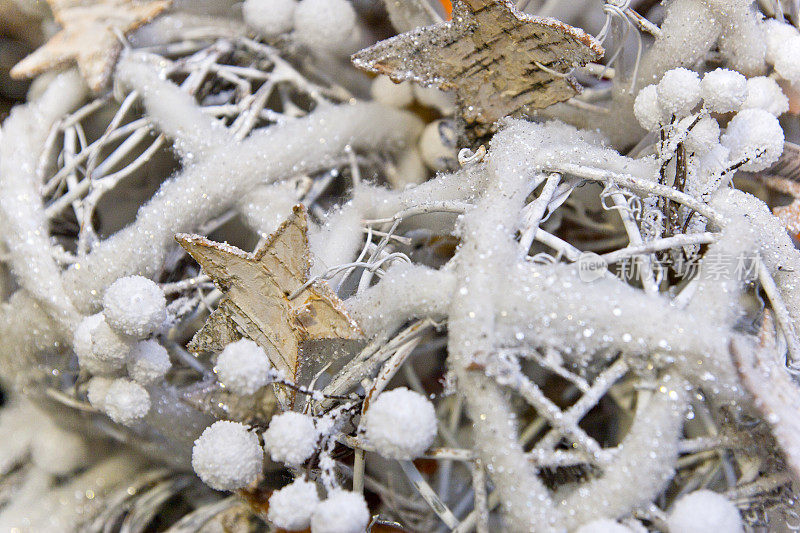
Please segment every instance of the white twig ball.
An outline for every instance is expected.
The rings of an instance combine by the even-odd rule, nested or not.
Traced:
[[[143,339],[158,330],[163,324],[166,318],[166,300],[163,291],[156,283],[149,279],[141,276],[128,276],[116,280],[107,290],[104,296],[104,314],[109,325],[121,334],[128,335],[138,339]]]
[[[705,74],[701,82],[701,95],[706,109],[711,112],[720,113],[725,113],[739,110],[747,97],[747,79],[739,73],[733,70],[723,68],[719,68]]]
[[[148,392],[139,384],[124,378],[120,378],[113,381],[108,388],[105,400],[105,411],[112,420],[123,425],[131,425],[142,418],[149,412],[151,404]]]
[[[128,374],[133,380],[142,385],[148,385],[163,377],[169,370],[171,366],[168,352],[161,344],[151,339],[138,342],[133,347],[129,356],[127,366]]]
[[[277,527],[290,531],[296,531],[303,530],[309,527],[312,514],[319,501],[316,484],[302,479],[297,479],[292,483],[272,493],[269,499],[268,520]]]
[[[713,531],[729,533],[740,533],[744,531],[742,520],[739,511],[733,503],[724,496],[715,492],[707,490],[699,490],[684,496],[677,501],[669,515],[667,521],[670,533],[707,533]]]
[[[73,344],[80,368],[92,374],[106,374],[114,372],[123,367],[131,349],[131,343],[125,338],[119,335],[109,327],[102,313],[98,313],[84,318],[78,325],[74,333]]]
[[[255,30],[267,36],[274,37],[291,31],[293,27],[294,15],[297,4],[296,0],[245,0],[242,6],[242,13],[245,23]]]
[[[341,489],[333,492],[330,496],[315,507],[311,520],[311,533],[363,533],[369,523],[370,515],[368,507],[362,495]]]
[[[657,86],[657,92],[659,104],[667,113],[680,117],[688,115],[700,101],[701,93],[699,76],[695,71],[680,67],[666,72]]]
[[[271,366],[268,357],[260,346],[250,339],[241,339],[226,346],[218,357],[215,367],[216,372],[220,382],[233,393],[243,395],[248,395],[253,393],[270,382],[270,370]]]
[[[316,448],[319,435],[314,423],[313,418],[307,415],[291,411],[287,411],[273,416],[267,429],[263,434],[264,446],[273,461],[294,465],[301,464],[312,455]]]
[[[250,485],[260,477],[263,465],[263,454],[257,436],[241,423],[226,421],[218,421],[205,429],[201,435],[194,443],[192,454],[192,467],[202,481],[212,488],[223,491],[231,491]]]
[[[365,427],[367,439],[377,450],[380,455],[391,459],[409,460],[420,456],[432,445],[437,433],[437,419],[433,404],[421,394],[402,387],[380,394],[367,411]]]
[[[748,162],[741,166],[742,171],[756,172],[766,169],[777,161],[783,152],[784,142],[784,133],[777,118],[768,112],[761,109],[746,109],[738,113],[729,123],[725,133],[721,139],[721,144],[730,150],[730,159],[733,164],[748,159]]]

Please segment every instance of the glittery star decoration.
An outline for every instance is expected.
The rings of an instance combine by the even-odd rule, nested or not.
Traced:
[[[356,339],[362,336],[359,327],[346,313],[340,300],[327,285],[320,283],[307,283],[310,265],[307,235],[307,216],[304,206],[296,206],[292,214],[278,229],[263,246],[251,254],[226,244],[213,242],[201,236],[178,234],[175,239],[201,266],[225,295],[202,329],[196,333],[188,347],[193,352],[220,351],[229,343],[244,337],[250,338],[262,347],[276,368],[285,372],[287,377],[294,380],[298,372],[300,344],[305,341],[324,339]]]
[[[168,8],[172,0],[47,0],[56,20],[62,29],[43,45],[12,68],[10,72],[13,78],[31,77],[69,62],[75,61],[88,86],[97,93],[107,84],[122,46],[117,33],[126,34],[148,22]]]
[[[453,4],[452,20],[413,30],[380,42],[353,55],[352,60],[357,67],[367,71],[387,75],[396,82],[411,80],[424,86],[432,86],[455,91],[463,120],[480,134],[487,133],[498,119],[524,109],[540,109],[571,98],[580,91],[580,85],[568,73],[575,67],[600,58],[605,53],[599,42],[583,31],[552,18],[532,16],[522,13],[509,0],[455,0]]]

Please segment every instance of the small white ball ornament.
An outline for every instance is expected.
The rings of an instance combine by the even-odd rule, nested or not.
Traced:
[[[201,435],[194,443],[192,454],[192,467],[202,481],[212,488],[223,491],[230,491],[245,487],[256,481],[261,475],[263,463],[263,453],[257,436],[246,426],[240,423],[228,421],[218,421],[205,429]]]
[[[291,465],[297,465],[301,464],[312,455],[316,448],[317,441],[319,436],[313,420],[310,416],[295,412],[289,411],[273,416],[268,427],[263,436],[265,450],[269,453],[273,461],[285,463]]]
[[[120,424],[128,426],[132,425],[143,417],[149,412],[151,404],[149,394],[141,385],[127,379],[121,378],[113,381],[108,388],[104,404],[105,411],[111,419]]]
[[[437,433],[437,419],[433,404],[423,395],[402,387],[380,394],[367,411],[365,427],[367,439],[382,456],[394,459],[409,460],[420,456],[432,445]]]
[[[107,290],[103,298],[104,314],[109,325],[119,333],[139,339],[143,339],[158,330],[163,324],[166,318],[166,300],[162,289],[153,281],[142,276],[128,276],[116,280]]]
[[[370,515],[368,507],[362,495],[341,489],[333,492],[326,500],[319,503],[314,510],[311,520],[311,533],[363,533],[369,523]]]
[[[137,342],[133,347],[129,356],[127,366],[128,374],[133,380],[142,385],[148,385],[153,383],[164,376],[170,370],[171,365],[168,352],[161,344],[153,339]]]
[[[218,357],[215,367],[219,380],[223,385],[234,393],[244,395],[252,394],[270,382],[270,371],[271,367],[268,357],[260,346],[250,339],[242,339],[226,346]]]
[[[290,531],[299,531],[309,527],[312,514],[319,501],[316,484],[302,479],[297,479],[292,483],[272,493],[269,499],[268,520],[277,527]]]
[[[286,33],[292,30],[294,22],[294,15],[297,5],[296,0],[245,0],[242,6],[242,14],[247,25],[266,36],[273,37]]]
[[[667,522],[670,533],[706,533],[711,532],[740,533],[744,531],[742,520],[739,511],[734,504],[723,495],[707,490],[698,490],[682,497],[676,502],[668,517]]]
[[[298,5],[294,14],[294,36],[300,43],[317,52],[347,55],[358,49],[358,39],[359,29],[357,23],[357,16],[352,5],[347,0],[302,0]]]
[[[657,86],[658,101],[662,109],[669,114],[680,117],[688,115],[699,102],[701,97],[700,79],[697,73],[684,67],[679,67],[666,72]]]

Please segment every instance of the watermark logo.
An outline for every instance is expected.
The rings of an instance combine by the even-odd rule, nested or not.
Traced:
[[[604,276],[608,268],[608,264],[607,261],[597,254],[592,252],[583,252],[580,256],[577,262],[578,266],[578,274],[580,279],[585,282],[592,282]]]

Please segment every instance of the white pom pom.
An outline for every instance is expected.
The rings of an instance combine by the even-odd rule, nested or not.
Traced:
[[[705,74],[701,82],[701,95],[706,109],[711,112],[725,113],[739,110],[747,96],[747,79],[739,73],[729,69],[719,68],[715,70]]]
[[[752,108],[765,110],[778,117],[789,110],[789,100],[776,81],[768,77],[762,76],[747,79],[747,97],[742,107],[746,109]]]
[[[684,143],[688,152],[700,155],[707,153],[718,145],[720,136],[720,127],[718,122],[712,117],[704,117],[698,121],[688,133],[687,137]]]
[[[105,411],[105,400],[110,386],[115,379],[99,376],[90,379],[87,386],[87,398],[90,404],[95,408],[102,411]]]
[[[656,85],[649,85],[640,90],[634,102],[634,114],[640,125],[648,131],[658,131],[661,127],[668,119],[668,115],[660,105],[658,98]]]
[[[682,497],[675,504],[667,520],[670,533],[707,533],[713,531],[729,533],[739,533],[744,530],[740,514],[735,505],[723,495],[707,490],[698,490]]]
[[[769,19],[764,22],[766,46],[766,59],[769,63],[774,64],[776,60],[778,48],[784,43],[794,37],[798,36],[798,31],[792,25],[773,19]]]
[[[295,11],[294,22],[295,30],[294,34],[298,41],[315,51],[332,53],[349,54],[357,48],[358,38],[358,30],[356,13],[351,4],[345,0],[302,0]]]
[[[440,119],[432,122],[426,126],[419,140],[418,146],[423,160],[430,169],[436,171],[443,171],[457,166],[457,134],[454,126],[451,120],[445,119]]]
[[[289,411],[273,416],[267,429],[263,435],[265,449],[270,455],[273,461],[285,463],[291,465],[299,465],[311,456],[316,448],[318,433],[311,417],[300,413]]]
[[[113,372],[123,367],[131,348],[131,343],[126,339],[122,337],[108,326],[102,312],[83,319],[76,328],[74,335],[73,344],[80,368],[92,374],[105,374]]]
[[[267,36],[273,37],[290,31],[293,27],[294,15],[297,4],[296,0],[245,0],[242,7],[242,14],[245,22],[252,28]]]
[[[128,276],[116,280],[107,290],[104,296],[104,313],[109,325],[120,333],[142,339],[153,333],[162,326],[166,318],[166,301],[162,289],[155,283],[147,278],[140,276]]]
[[[113,381],[108,389],[105,400],[105,411],[111,419],[118,423],[125,425],[131,425],[146,415],[150,408],[150,400],[148,392],[139,384],[124,378],[120,378]]]
[[[234,393],[244,395],[252,394],[270,382],[270,363],[262,348],[250,339],[242,339],[226,346],[218,358],[215,369],[220,382]]]
[[[171,366],[170,360],[167,350],[155,340],[147,340],[136,343],[131,351],[127,365],[128,374],[133,380],[142,385],[149,385],[165,375]]]
[[[759,109],[746,109],[738,113],[729,123],[726,131],[721,140],[722,145],[729,149],[731,162],[736,163],[745,159],[750,160],[740,167],[744,171],[757,172],[765,169],[775,163],[783,152],[784,140],[784,133],[776,117],[766,111]]]
[[[800,35],[796,35],[779,45],[775,53],[775,60],[774,64],[775,70],[781,77],[793,84],[800,84]]]
[[[632,533],[632,530],[626,526],[619,523],[613,520],[607,519],[598,519],[583,525],[576,530],[575,533]]]
[[[667,71],[657,86],[657,92],[659,104],[667,113],[681,117],[689,114],[700,101],[700,81],[697,73],[688,69],[681,67]]]
[[[256,481],[262,472],[263,454],[257,436],[248,430],[248,427],[240,423],[228,421],[218,421],[205,429],[201,435],[194,443],[192,454],[192,467],[204,483],[217,490],[231,491],[247,486]]]
[[[414,98],[412,87],[409,82],[395,83],[387,76],[381,75],[374,79],[371,85],[371,94],[374,99],[379,102],[392,107],[401,108],[411,104]]]
[[[292,483],[274,492],[269,499],[268,520],[277,527],[290,531],[297,531],[309,528],[311,516],[319,500],[316,485],[312,482],[299,479]]]
[[[370,515],[367,505],[362,495],[344,490],[336,490],[326,500],[318,504],[314,510],[311,520],[311,533],[363,533],[369,523]]]
[[[437,420],[433,404],[423,395],[402,387],[381,393],[367,411],[365,427],[368,440],[382,456],[395,459],[410,460],[422,455],[433,443],[437,432]]]
[[[37,433],[32,441],[31,450],[31,458],[33,463],[44,471],[54,475],[66,475],[83,466],[89,456],[89,449],[85,440],[77,433],[65,430],[57,426],[48,419],[45,423],[37,426]]]

